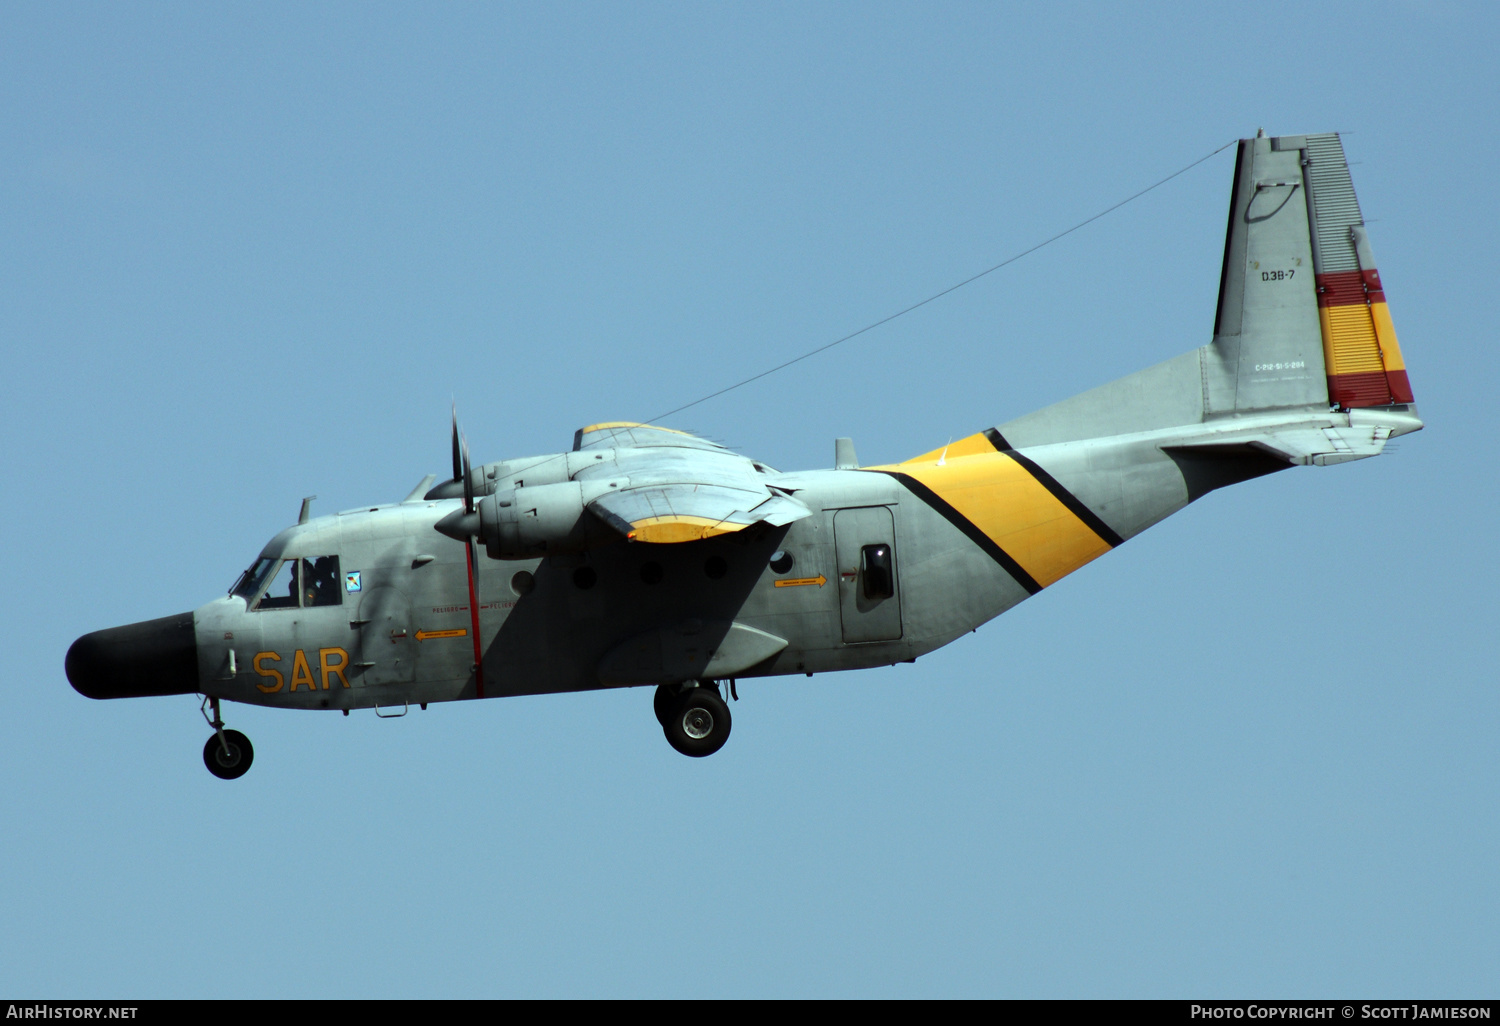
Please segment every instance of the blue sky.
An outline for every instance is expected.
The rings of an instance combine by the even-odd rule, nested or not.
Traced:
[[[0,991],[45,996],[1475,996],[1500,983],[1500,757],[1496,749],[1493,321],[1498,15],[1484,4],[1267,5],[1248,10],[1208,5],[9,5],[0,16],[0,263],[6,659],[0,732]],[[438,706],[393,722],[234,707],[230,721],[256,742],[254,770],[231,785],[206,774],[195,698],[92,703],[66,685],[62,655],[80,633],[193,608],[220,593],[311,493],[320,513],[398,497],[446,464],[449,403],[456,400],[477,460],[559,451],[584,423],[651,417],[831,340],[1022,250],[1258,126],[1273,134],[1341,130],[1427,430],[1375,461],[1286,473],[1214,494],[953,646],[901,668],[746,683],[731,743],[710,760],[684,760],[662,742],[645,689]],[[1109,217],[911,316],[671,420],[785,470],[831,465],[833,438],[850,434],[866,464],[912,455],[1204,343],[1211,332],[1232,155],[1229,150]]]

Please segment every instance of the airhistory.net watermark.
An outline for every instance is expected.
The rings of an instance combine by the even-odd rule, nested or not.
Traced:
[[[89,1006],[68,1004],[24,1003],[25,1004],[8,1004],[5,1017],[9,1019],[134,1019],[139,1006]]]

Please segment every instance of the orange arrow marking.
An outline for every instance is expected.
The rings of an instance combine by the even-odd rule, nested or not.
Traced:
[[[821,588],[827,583],[827,579],[821,573],[816,577],[776,580],[773,585],[778,588],[787,587],[794,587],[811,585],[815,585]]]
[[[417,641],[424,641],[430,639],[465,637],[468,633],[467,629],[454,629],[436,630],[428,631],[418,630],[415,635]]]

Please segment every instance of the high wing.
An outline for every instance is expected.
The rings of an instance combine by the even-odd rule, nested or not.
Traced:
[[[574,451],[613,450],[614,461],[581,468],[574,477],[587,487],[591,480],[624,480],[623,486],[602,493],[585,505],[590,511],[626,537],[639,542],[663,544],[686,542],[742,530],[758,522],[780,527],[810,515],[811,510],[770,482],[774,471],[706,439],[671,429],[629,422],[608,422],[584,427],[575,434]]]

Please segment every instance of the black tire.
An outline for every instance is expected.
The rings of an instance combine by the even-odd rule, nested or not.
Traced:
[[[659,685],[656,689],[653,700],[653,710],[660,725],[665,729],[668,716],[674,703],[678,696],[677,688],[667,685]]]
[[[677,697],[663,726],[666,739],[678,752],[691,757],[705,757],[718,751],[728,739],[732,726],[729,708],[715,688],[701,686],[689,688]]]
[[[253,761],[253,748],[248,738],[237,730],[227,729],[222,732],[229,749],[227,754],[217,732],[209,737],[204,749],[205,765],[212,774],[222,779],[235,779],[247,772]]]

